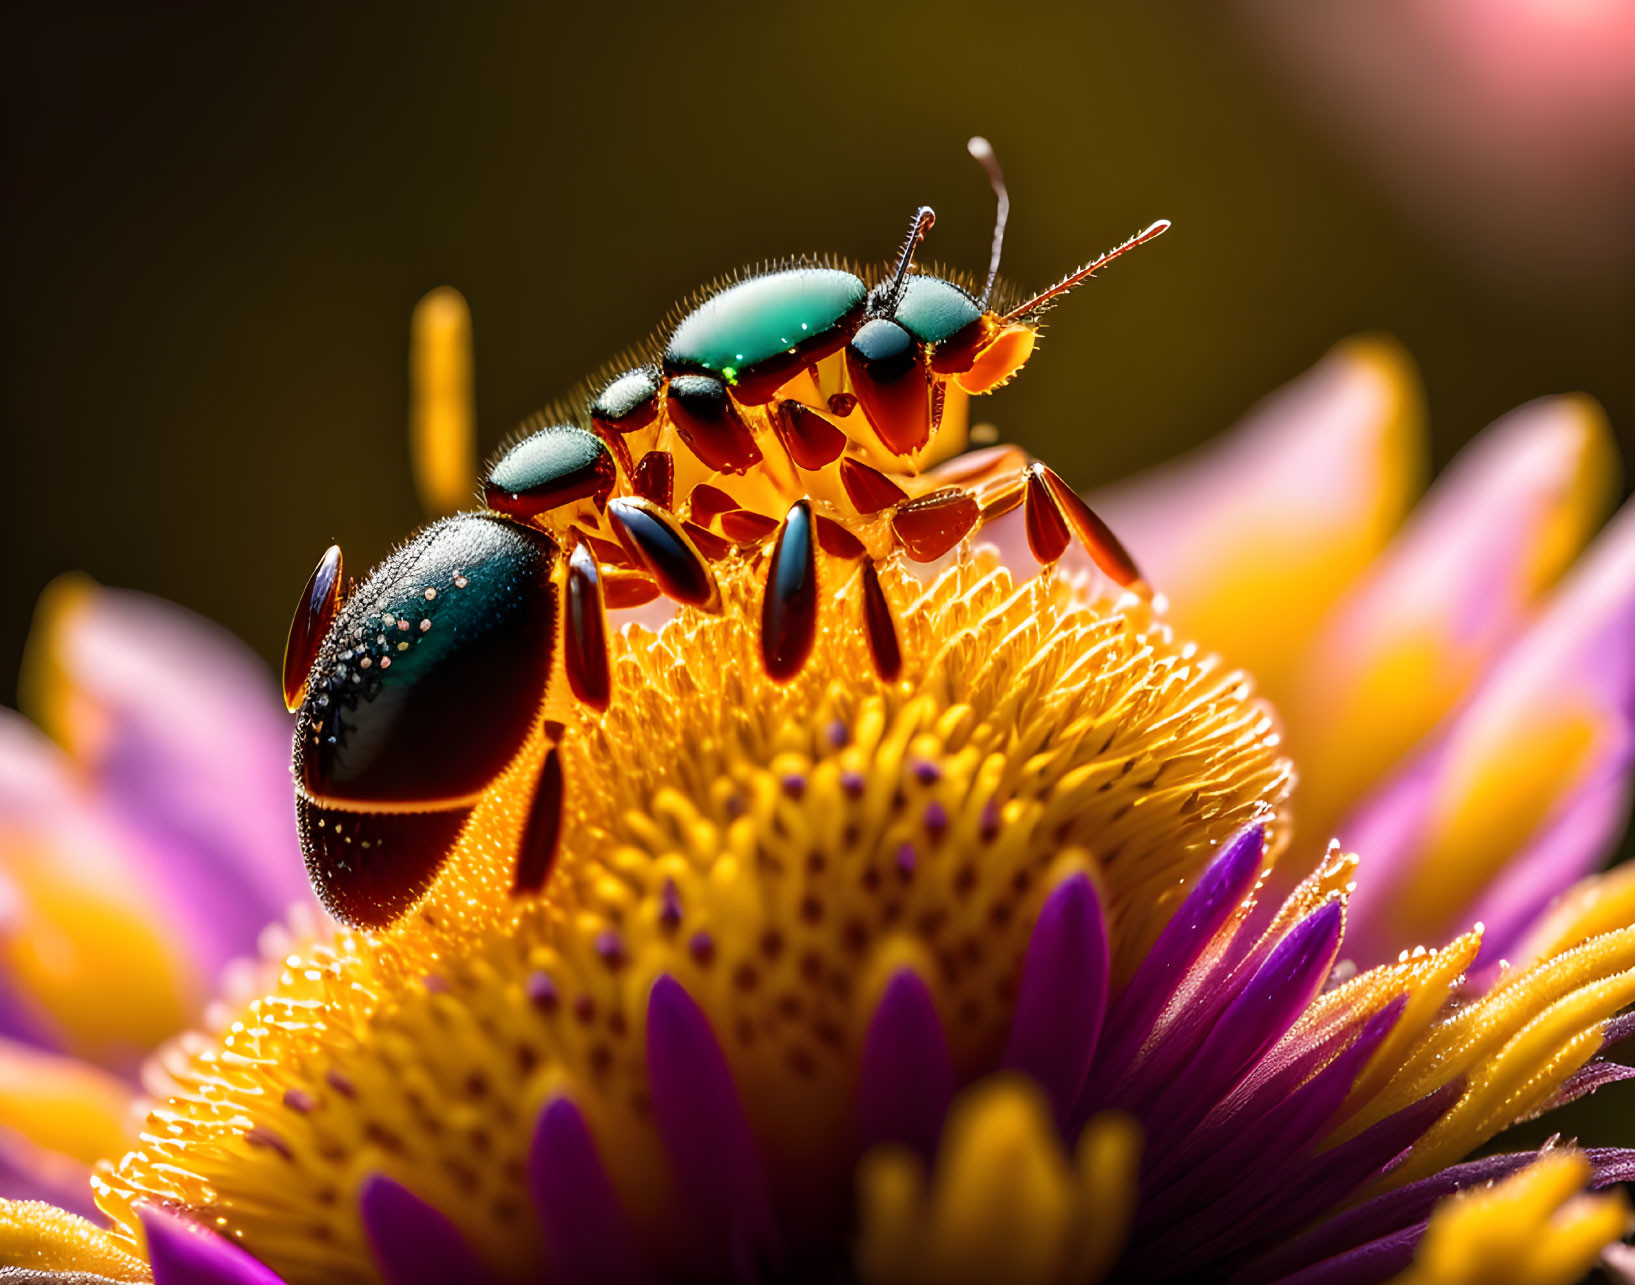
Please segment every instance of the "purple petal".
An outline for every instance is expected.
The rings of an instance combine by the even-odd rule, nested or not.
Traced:
[[[150,927],[154,950],[118,970],[102,969],[95,988],[83,988],[87,1005],[106,1014],[96,1034],[73,1046],[74,1053],[129,1070],[173,1029],[154,1029],[163,1022],[185,1020],[186,1010],[197,1003],[204,979],[191,977],[180,895],[152,873],[163,868],[167,855],[131,828],[106,799],[84,781],[82,771],[32,723],[12,711],[0,708],[0,825],[15,860],[32,859],[57,891],[56,900],[72,906],[89,899],[126,921],[126,931],[144,934]],[[54,1015],[22,978],[0,977],[0,1034],[49,1049],[65,1045]],[[0,931],[23,940],[36,933],[74,937],[76,926],[66,915],[16,900],[15,889],[0,918]],[[69,949],[63,966],[76,966],[77,949]]]
[[[1312,1266],[1366,1250],[1371,1246],[1411,1231],[1414,1244],[1436,1204],[1451,1193],[1503,1179],[1537,1159],[1537,1152],[1495,1155],[1449,1167],[1429,1177],[1385,1193],[1325,1221],[1303,1235],[1247,1266],[1233,1278],[1233,1285],[1258,1285],[1262,1282],[1281,1281]],[[1585,1152],[1595,1171],[1589,1185],[1593,1190],[1635,1177],[1635,1149],[1605,1148]]]
[[[1346,1251],[1291,1275],[1273,1278],[1281,1285],[1374,1285],[1387,1281],[1407,1268],[1412,1261],[1420,1239],[1428,1224],[1423,1222]]]
[[[1605,515],[1612,449],[1604,417],[1583,397],[1544,397],[1510,413],[1484,431],[1452,462],[1360,584],[1330,613],[1302,660],[1298,699],[1279,703],[1302,776],[1296,832],[1325,840],[1343,814],[1455,709],[1534,614],[1535,600],[1561,574]],[[1377,694],[1386,687],[1404,697],[1383,711]]]
[[[1539,1108],[1540,1113],[1551,1111],[1568,1104],[1607,1085],[1635,1078],[1635,1068],[1610,1061],[1593,1060],[1580,1068],[1569,1077],[1543,1107]]]
[[[1608,1020],[1602,1028],[1603,1040],[1603,1048],[1610,1048],[1635,1035],[1635,1009]]]
[[[145,594],[101,588],[82,580],[58,582],[42,598],[33,647],[42,661],[31,690],[50,731],[68,749],[80,778],[123,833],[119,849],[133,876],[156,889],[193,952],[207,988],[227,960],[253,952],[260,928],[309,896],[295,834],[288,773],[291,723],[270,673],[236,638],[199,617]]]
[[[1215,1024],[1194,1059],[1173,1079],[1150,1113],[1149,1156],[1159,1152],[1165,1143],[1182,1136],[1214,1106],[1306,1010],[1327,977],[1339,948],[1344,922],[1342,903],[1331,899],[1289,930]]]
[[[75,692],[98,709],[99,721],[90,733],[67,728],[71,748],[135,814],[180,840],[202,840],[221,853],[241,882],[280,901],[301,888],[287,877],[287,861],[295,838],[287,784],[291,719],[285,712],[273,676],[242,642],[220,627],[164,601],[139,593],[98,587],[60,615],[51,641],[55,658]]]
[[[691,1203],[704,1235],[725,1251],[737,1279],[758,1279],[760,1261],[777,1262],[782,1254],[763,1172],[732,1076],[708,1018],[677,980],[662,974],[651,987],[647,1019],[647,1072],[655,1119],[681,1194]]]
[[[1179,985],[1253,887],[1263,859],[1265,827],[1255,823],[1224,844],[1164,929],[1107,1015],[1096,1069],[1083,1090],[1074,1118],[1081,1121],[1094,1108],[1110,1098]]]
[[[375,1173],[366,1178],[359,1191],[359,1206],[364,1230],[377,1265],[387,1285],[444,1285],[452,1281],[480,1283],[494,1279],[451,1221],[443,1213],[386,1176]]]
[[[44,1157],[29,1143],[0,1136],[0,1200],[24,1200],[43,1201],[84,1218],[96,1221],[100,1216],[91,1186],[89,1169],[52,1155]]]
[[[1625,824],[1635,746],[1635,626],[1635,505],[1626,505],[1551,599],[1540,620],[1509,650],[1470,702],[1426,751],[1361,806],[1339,832],[1346,845],[1366,854],[1365,872],[1352,906],[1354,956],[1364,965],[1481,919],[1487,926],[1481,959],[1503,958],[1549,898],[1602,861]],[[1502,789],[1504,757],[1529,749],[1538,760],[1529,789]]]
[[[1189,455],[1092,497],[1091,503],[1120,536],[1153,583],[1165,588],[1177,632],[1227,656],[1256,676],[1257,685],[1277,702],[1290,665],[1330,607],[1368,566],[1408,508],[1422,468],[1423,432],[1417,385],[1405,354],[1389,341],[1353,340],[1337,346],[1321,363],[1252,410],[1242,424]],[[1267,550],[1299,549],[1300,557],[1268,557]]]
[[[632,1236],[582,1114],[570,1100],[558,1096],[540,1112],[529,1154],[527,1183],[542,1228],[554,1275],[575,1282],[637,1285],[652,1279],[638,1261]]]
[[[928,1160],[934,1155],[945,1115],[954,1092],[954,1076],[941,1023],[927,986],[911,968],[903,967],[891,976],[871,1019],[863,1044],[859,1084],[859,1122],[864,1149],[886,1140],[910,1144]]]
[[[1172,1152],[1143,1185],[1143,1197],[1139,1213],[1142,1222],[1160,1225],[1172,1221],[1188,1208],[1201,1208],[1203,1193],[1227,1191],[1244,1182],[1254,1183],[1259,1175],[1270,1174],[1320,1137],[1344,1102],[1362,1068],[1394,1026],[1406,1005],[1406,996],[1401,996],[1370,1017],[1352,1042],[1290,1094],[1285,1092],[1280,1076],[1267,1085],[1268,1093],[1251,1096],[1240,1110],[1217,1113],[1212,1133]]]
[[[1169,1229],[1154,1251],[1167,1272],[1180,1275],[1275,1239],[1340,1203],[1373,1178],[1386,1170],[1464,1093],[1465,1083],[1457,1079],[1333,1148],[1273,1171],[1280,1183],[1236,1188],[1228,1197]]]
[[[1628,757],[1603,763],[1593,779],[1585,782],[1558,808],[1557,813],[1477,899],[1466,917],[1485,926],[1481,961],[1514,958],[1515,948],[1550,904],[1566,887],[1597,869],[1628,826],[1632,793]]]
[[[1065,1124],[1082,1086],[1098,1042],[1107,1001],[1109,952],[1105,921],[1095,888],[1086,874],[1078,873],[1063,881],[1046,899],[1029,940],[1004,1065],[1029,1074],[1042,1086],[1051,1101],[1058,1124]]]
[[[147,1240],[148,1254],[155,1285],[284,1285],[282,1278],[236,1245],[221,1236],[182,1217],[146,1204],[138,1212]]]

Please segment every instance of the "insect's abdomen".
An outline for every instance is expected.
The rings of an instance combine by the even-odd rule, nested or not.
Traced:
[[[375,570],[336,614],[323,642],[304,661],[304,693],[294,741],[298,825],[314,885],[330,911],[346,922],[373,927],[390,922],[428,887],[476,799],[519,750],[536,723],[553,666],[557,629],[556,548],[544,534],[503,518],[467,513],[433,524]]]

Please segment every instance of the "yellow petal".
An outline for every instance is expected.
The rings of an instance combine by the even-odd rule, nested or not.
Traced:
[[[1078,1177],[1086,1211],[1081,1231],[1082,1245],[1072,1276],[1075,1281],[1100,1281],[1121,1253],[1135,1214],[1138,1192],[1138,1168],[1142,1147],[1141,1129],[1133,1117],[1109,1110],[1091,1119],[1082,1131],[1077,1148]]]
[[[1256,409],[1242,426],[1191,456],[1092,498],[1171,606],[1171,617],[1180,632],[1247,668],[1278,705],[1289,692],[1298,660],[1328,613],[1386,545],[1421,487],[1425,466],[1422,396],[1410,361],[1394,340],[1367,337],[1338,345],[1319,365]]]
[[[951,1112],[930,1184],[917,1157],[899,1147],[880,1147],[866,1156],[859,1173],[860,1215],[859,1265],[864,1279],[882,1285],[978,1285],[1001,1280],[1019,1285],[1081,1285],[1101,1278],[1121,1249],[1135,1204],[1140,1133],[1132,1119],[1116,1114],[1096,1118],[1086,1127],[1072,1165],[1061,1150],[1045,1101],[1030,1081],[992,1076],[961,1095]]]
[[[151,1279],[146,1264],[116,1246],[106,1232],[84,1219],[38,1201],[0,1201],[0,1269],[15,1267],[32,1271],[87,1274],[116,1282],[144,1282]]]
[[[1609,1243],[1619,1240],[1629,1228],[1629,1203],[1620,1190],[1593,1196],[1581,1194],[1592,1173],[1588,1159],[1572,1149],[1550,1152],[1501,1183],[1448,1198],[1434,1212],[1411,1269],[1397,1278],[1397,1285],[1568,1285],[1583,1278]]]
[[[183,1027],[196,1005],[195,982],[183,950],[167,936],[165,916],[153,890],[142,886],[124,856],[130,836],[103,817],[74,780],[61,752],[19,716],[0,710],[0,762],[7,776],[0,794],[0,883],[7,895],[6,913],[0,917],[0,966],[11,988],[69,1052],[103,1063],[131,1063]]]
[[[1487,923],[1489,948],[1507,953],[1553,892],[1581,876],[1601,860],[1626,817],[1630,747],[1635,727],[1635,662],[1628,645],[1635,614],[1635,505],[1626,505],[1553,595],[1537,621],[1504,655],[1485,682],[1432,746],[1341,825],[1343,840],[1367,855],[1355,908],[1363,935],[1390,939],[1393,948],[1442,936],[1479,918]]]
[[[1341,814],[1457,705],[1531,615],[1538,597],[1565,572],[1611,507],[1618,474],[1616,450],[1603,412],[1587,397],[1544,398],[1501,419],[1456,460],[1377,564],[1332,612],[1303,660],[1292,699],[1283,705],[1290,750],[1301,772],[1296,829],[1308,846],[1327,843]]]
[[[90,1065],[7,1040],[0,1040],[0,1125],[26,1138],[29,1143],[89,1167],[101,1158],[117,1158],[134,1138],[132,1110],[136,1095],[128,1084]]]
[[[1561,954],[1589,939],[1635,923],[1635,864],[1624,864],[1610,871],[1587,878],[1562,895],[1539,921],[1511,961],[1519,965]]]
[[[1626,927],[1597,937],[1519,971],[1424,1032],[1400,1058],[1385,1084],[1332,1137],[1340,1141],[1463,1076],[1467,1085],[1462,1095],[1416,1144],[1407,1159],[1390,1173],[1389,1186],[1410,1182],[1458,1160],[1504,1128],[1540,1110],[1561,1085],[1601,1047],[1605,1021],[1635,1000],[1635,927]]]

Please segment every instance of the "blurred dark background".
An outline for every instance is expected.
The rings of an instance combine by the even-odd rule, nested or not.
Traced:
[[[1349,333],[1378,328],[1398,335],[1421,363],[1440,463],[1497,414],[1538,394],[1581,388],[1601,400],[1635,460],[1635,307],[1619,262],[1552,275],[1571,225],[1521,250],[1528,272],[1488,271],[1387,192],[1276,60],[1302,57],[1264,39],[1267,12],[1150,1],[1141,5],[1045,6],[495,6],[162,11],[59,5],[11,12],[2,48],[6,185],[0,695],[9,701],[32,602],[45,582],[67,568],[176,599],[226,624],[274,661],[303,578],[331,539],[362,569],[418,523],[405,449],[407,316],[418,296],[442,282],[464,290],[474,309],[482,447],[655,325],[671,302],[724,269],[815,248],[883,259],[920,201],[940,215],[927,256],[979,269],[986,259],[992,198],[962,144],[977,131],[994,140],[1013,189],[1008,276],[1038,285],[1162,214],[1176,229],[1055,314],[1046,359],[986,408],[1008,436],[1046,452],[1075,485],[1095,486],[1201,441]]]

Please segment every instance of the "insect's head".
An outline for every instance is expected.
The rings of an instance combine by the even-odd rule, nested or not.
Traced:
[[[992,304],[1010,208],[1008,193],[994,150],[985,138],[973,137],[967,148],[988,174],[997,202],[989,266],[980,296],[932,274],[913,272],[915,252],[937,219],[929,205],[916,209],[893,272],[869,292],[868,319],[851,340],[864,362],[923,346],[930,351],[932,371],[952,378],[965,393],[985,393],[1012,379],[1031,356],[1043,314],[1063,296],[1119,256],[1165,232],[1171,224],[1161,219],[1093,261],[1069,273],[1051,287],[1001,312]]]

